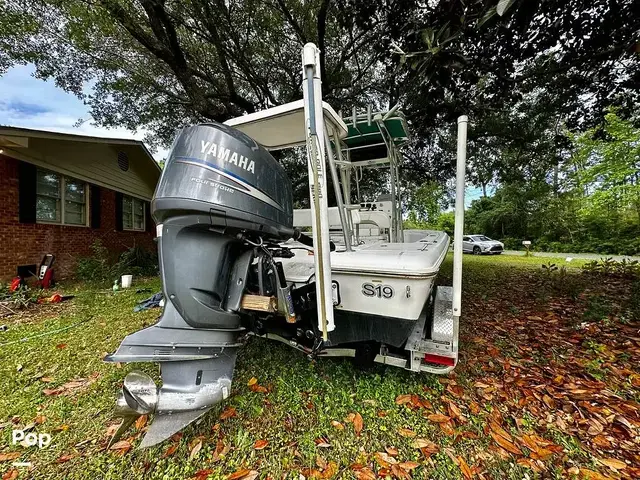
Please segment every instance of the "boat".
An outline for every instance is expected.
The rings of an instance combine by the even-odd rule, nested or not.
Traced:
[[[435,280],[451,243],[447,233],[435,231],[408,231],[403,229],[399,176],[403,148],[410,140],[408,125],[398,106],[383,112],[368,111],[344,117],[321,99],[319,49],[308,43],[302,51],[303,99],[232,119],[222,124],[210,123],[185,127],[176,138],[151,204],[157,227],[159,258],[165,305],[158,323],[125,337],[117,351],[104,360],[112,362],[155,362],[161,365],[162,387],[157,387],[151,376],[135,371],[126,376],[115,410],[124,420],[111,441],[115,441],[141,414],[155,415],[141,446],[155,445],[186,426],[229,397],[237,353],[249,335],[282,342],[312,357],[351,357],[361,366],[379,363],[418,372],[445,374],[457,365],[461,292],[462,230],[467,117],[458,118],[458,137],[453,286],[435,286]],[[291,185],[281,165],[270,155],[272,151],[304,147],[307,155],[310,208],[294,210]],[[362,201],[358,182],[365,168],[389,168],[389,194],[374,201]],[[335,205],[328,206],[327,177],[334,186]]]

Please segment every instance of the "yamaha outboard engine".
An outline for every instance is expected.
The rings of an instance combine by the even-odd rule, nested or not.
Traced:
[[[273,286],[278,280],[277,267],[265,245],[285,240],[293,235],[292,189],[283,169],[266,150],[245,134],[224,125],[213,123],[184,128],[175,141],[156,191],[151,207],[157,228],[160,269],[165,300],[164,310],[157,324],[127,336],[116,352],[104,360],[114,362],[159,362],[161,367],[162,386],[158,389],[150,376],[134,371],[126,377],[116,411],[124,420],[112,441],[118,438],[140,414],[155,414],[154,419],[141,446],[150,446],[162,441],[192,422],[229,395],[238,347],[246,326],[241,309],[242,299],[258,263],[260,268],[257,290],[262,294],[286,296],[286,284]],[[267,272],[261,270],[264,261]]]

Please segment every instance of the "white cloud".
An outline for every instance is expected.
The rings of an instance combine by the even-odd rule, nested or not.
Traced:
[[[97,126],[91,123],[87,107],[81,100],[57,87],[53,81],[43,81],[32,76],[35,70],[32,65],[12,67],[6,74],[0,77],[0,125],[47,130],[56,132],[112,138],[128,138],[142,140],[145,134],[144,130],[133,132],[124,128],[109,129]],[[156,160],[161,160],[167,156],[168,151],[163,148],[153,153]],[[80,119],[89,120],[75,126]]]

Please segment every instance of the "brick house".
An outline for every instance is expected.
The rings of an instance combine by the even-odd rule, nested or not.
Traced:
[[[124,139],[110,139],[0,126],[0,259],[0,281],[6,281],[17,275],[19,266],[23,271],[39,264],[46,253],[55,254],[56,277],[63,278],[72,275],[77,259],[91,254],[90,246],[98,238],[110,251],[119,252],[135,245],[141,245],[149,249],[155,249],[155,226],[150,216],[149,203],[162,171],[142,142]]]

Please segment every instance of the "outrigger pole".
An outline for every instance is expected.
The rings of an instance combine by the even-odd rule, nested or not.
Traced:
[[[466,158],[467,130],[468,117],[463,115],[458,118],[456,180],[455,215],[454,238],[453,279],[453,300],[452,307],[454,317],[460,318],[461,314],[462,271],[462,238],[464,234],[464,205]]]
[[[303,64],[303,92],[310,195],[310,203],[312,219],[312,233],[314,249],[314,259],[318,322],[318,328],[322,333],[324,342],[328,339],[328,333],[334,329],[330,252],[330,239],[328,209],[325,154],[325,148],[329,139],[324,140],[326,133],[322,101],[319,50],[313,43],[307,43],[304,47],[302,56]]]

